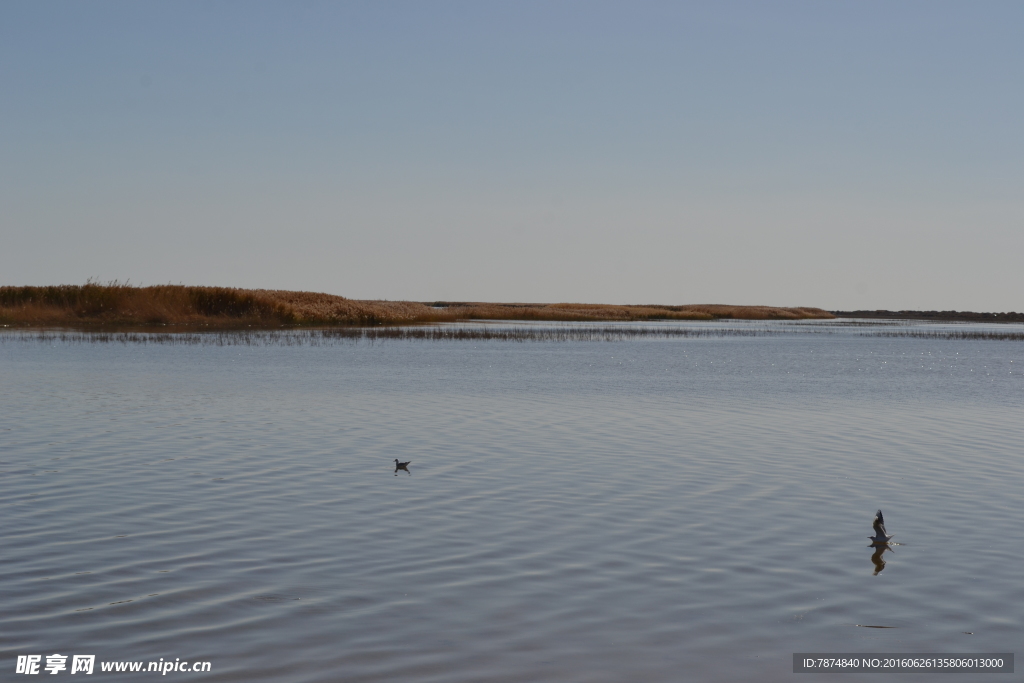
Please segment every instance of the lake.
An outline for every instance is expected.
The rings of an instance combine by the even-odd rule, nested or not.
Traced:
[[[558,330],[559,324],[512,326],[528,331],[525,340],[373,340],[275,334],[193,336],[188,344],[138,336],[122,342],[8,332],[0,336],[0,479],[2,486],[0,664],[12,673],[18,655],[95,654],[97,679],[135,680],[147,674],[102,673],[100,661],[210,661],[209,673],[170,672],[171,678],[211,681],[581,681],[835,681],[835,674],[792,674],[793,652],[1015,652],[1024,634],[1024,552],[1021,493],[1024,481],[1024,341],[970,337],[1024,326],[811,322],[662,323],[649,329],[699,331],[699,336],[657,335],[589,340],[530,338],[531,330]],[[877,508],[898,545],[878,556],[867,540]],[[976,681],[979,675],[948,673],[941,681]],[[902,680],[899,674],[875,674],[871,681]]]

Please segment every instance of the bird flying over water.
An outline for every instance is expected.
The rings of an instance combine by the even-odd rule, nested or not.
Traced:
[[[894,535],[888,535],[885,526],[882,511],[879,509],[876,513],[873,523],[873,529],[876,535],[868,538],[876,544],[887,544]]]

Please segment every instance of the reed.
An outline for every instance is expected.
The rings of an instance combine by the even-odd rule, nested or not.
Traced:
[[[102,284],[88,281],[85,285],[65,285],[41,287],[0,287],[0,324],[22,327],[75,327],[171,325],[188,327],[275,328],[291,326],[384,325],[447,322],[466,320],[608,321],[748,319],[753,320],[787,320],[834,317],[823,309],[752,306],[704,305],[675,306],[641,305],[634,306],[561,303],[552,304],[437,302],[431,304],[407,301],[356,300],[329,294],[311,292],[174,285],[139,287],[117,282]]]
[[[345,343],[400,341],[481,342],[600,342],[669,339],[708,339],[734,337],[773,337],[797,335],[827,335],[844,334],[848,328],[844,325],[825,324],[805,325],[786,323],[771,325],[744,324],[739,326],[679,326],[631,324],[603,325],[599,324],[525,325],[497,323],[493,324],[376,326],[352,326],[274,329],[220,329],[167,331],[113,330],[106,328],[88,330],[0,329],[0,342],[33,341],[44,343],[118,343],[128,345],[158,344],[212,346],[332,346]],[[869,337],[886,337],[954,341],[1009,341],[1024,342],[1024,332],[1008,331],[932,330],[861,330],[854,328],[857,335]]]
[[[581,325],[555,326],[490,326],[420,325],[416,326],[356,326],[304,329],[266,330],[227,330],[168,332],[114,331],[0,331],[0,343],[18,340],[28,340],[46,343],[116,343],[136,345],[156,344],[214,346],[332,346],[341,343],[363,342],[374,343],[389,341],[504,342],[589,342],[652,339],[746,337],[776,336],[787,334],[786,330],[762,328],[697,328]]]
[[[66,326],[117,324],[152,325],[167,324],[197,324],[223,322],[239,324],[281,325],[295,322],[295,316],[288,306],[253,291],[227,288],[165,285],[148,287],[137,287],[116,282],[103,284],[89,282],[84,285],[67,285],[40,287],[0,287],[0,322],[16,325]]]

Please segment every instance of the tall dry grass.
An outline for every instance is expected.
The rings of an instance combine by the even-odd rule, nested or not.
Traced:
[[[751,319],[797,319],[834,317],[822,309],[711,305],[669,306],[645,305],[632,306],[566,303],[548,304],[441,302],[432,304],[404,301],[355,300],[323,293],[172,285],[141,287],[115,282],[104,284],[88,282],[84,285],[65,285],[41,287],[0,287],[0,324],[26,326],[165,325],[239,327],[259,327],[398,324],[486,320],[591,321]]]
[[[37,287],[0,287],[0,321],[6,324],[23,325],[136,324],[194,324],[231,322],[237,324],[283,325],[295,322],[294,314],[287,306],[252,291],[218,287],[190,287],[170,285],[139,287],[118,283],[99,284],[90,282],[84,285],[68,285]]]

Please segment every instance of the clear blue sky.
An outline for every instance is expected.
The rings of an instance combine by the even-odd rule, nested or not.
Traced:
[[[1024,3],[1014,2],[314,2],[52,2],[6,0],[0,11],[0,284],[82,283],[87,279],[319,290],[357,298],[809,305],[829,308],[1024,309]]]

